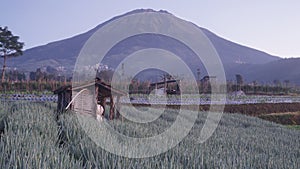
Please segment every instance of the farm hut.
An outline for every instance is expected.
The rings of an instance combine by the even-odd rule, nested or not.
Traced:
[[[159,95],[161,94],[161,90],[158,89],[162,89],[164,90],[163,92],[167,94],[180,94],[180,88],[179,83],[180,85],[180,80],[167,80],[165,81],[164,81],[153,83],[150,84],[149,89],[150,92],[154,90],[155,90],[156,93],[159,93]]]
[[[115,110],[120,106],[119,103],[120,97],[126,94],[125,92],[112,88],[111,86],[105,83],[98,80],[98,81],[90,83],[83,85],[73,87],[66,88],[68,87],[63,87],[53,92],[59,96],[58,100],[60,101],[57,106],[58,113],[64,111],[66,108],[74,110],[76,112],[84,114],[89,114],[97,116],[95,112],[97,107],[95,106],[101,106],[104,113],[105,111],[105,107],[107,99],[109,99],[110,106],[110,110],[109,117],[111,119],[118,118],[120,114],[119,114],[118,110],[115,115]],[[67,95],[64,93],[70,93],[71,95]],[[114,96],[116,96],[116,101],[114,100]],[[60,102],[65,103],[60,105]],[[96,91],[91,91],[94,89]],[[73,91],[73,97],[72,95]]]

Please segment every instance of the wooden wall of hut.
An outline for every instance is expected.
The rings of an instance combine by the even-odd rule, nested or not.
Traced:
[[[77,93],[81,92],[80,95],[77,96],[73,103],[74,106],[73,107],[75,112],[78,112],[84,114],[88,114],[95,115],[94,113],[96,101],[95,97],[92,91],[86,88],[79,91],[73,91],[74,96],[78,94]]]
[[[72,93],[71,86],[64,86],[60,88],[54,91],[55,92],[53,93],[58,95],[57,109],[57,113],[61,113],[65,111],[65,109],[70,102],[72,98]],[[70,107],[69,110],[71,107],[70,105]]]

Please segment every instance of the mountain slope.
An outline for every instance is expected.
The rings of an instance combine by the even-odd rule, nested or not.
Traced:
[[[25,51],[23,56],[15,58],[9,60],[8,65],[12,67],[17,67],[22,70],[27,71],[34,71],[40,67],[49,65],[53,67],[64,66],[69,74],[71,74],[75,64],[76,59],[81,49],[90,36],[97,30],[106,24],[122,16],[143,12],[154,12],[172,15],[165,11],[154,11],[150,9],[145,10],[141,9],[139,10],[135,10],[120,16],[111,19],[99,25],[93,29],[85,33],[66,39],[29,49]],[[218,36],[206,29],[199,27],[207,36],[215,47],[223,63],[226,74],[227,77],[232,79],[237,72],[246,72],[245,78],[252,79],[253,74],[244,71],[243,65],[248,64],[246,65],[266,64],[270,62],[280,60],[279,58],[260,51],[237,44],[222,38]],[[145,36],[147,35],[130,40],[118,46],[107,56],[109,64],[115,64],[116,59],[124,57],[130,53],[139,49],[150,47],[155,47],[166,48],[174,53],[186,58],[186,60],[190,61],[193,72],[199,67],[199,64],[193,64],[192,53],[181,45],[169,39],[165,39],[159,36]],[[158,22],[152,24],[158,23],[163,21],[160,17],[156,18]],[[152,40],[146,39],[150,37]]]
[[[274,61],[264,64],[256,65],[258,64],[247,64],[241,65],[233,70],[241,74],[245,77],[247,82],[251,82],[255,80],[259,82],[266,82],[273,83],[274,80],[278,80],[282,82],[282,83],[286,80],[287,80],[292,84],[300,84],[300,58],[292,58],[288,59],[283,59]]]
[[[219,54],[221,59],[223,63],[231,62],[238,63],[259,64],[263,64],[272,61],[280,59],[279,57],[273,56],[261,51],[247,47],[241,45],[227,40],[222,38],[218,36],[206,29],[202,28],[201,27],[202,30],[210,40],[213,44]]]

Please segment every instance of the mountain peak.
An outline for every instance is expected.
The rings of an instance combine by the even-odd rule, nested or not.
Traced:
[[[158,11],[153,9],[147,8],[149,9],[145,9],[141,8],[142,9],[136,9],[126,13],[124,15],[134,14],[138,13],[149,12],[155,12],[162,13],[171,14],[172,16],[172,14],[165,10],[158,10]]]

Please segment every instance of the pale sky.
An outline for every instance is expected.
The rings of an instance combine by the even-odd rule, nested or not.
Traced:
[[[228,40],[269,53],[270,54],[282,57],[300,57],[300,0],[244,0],[191,0],[187,1],[179,0],[83,0],[50,0],[46,1],[32,0],[1,0],[1,5],[0,26],[7,26],[14,34],[18,35],[25,44],[25,49],[74,36],[87,31],[93,28],[99,24],[113,17],[130,11],[135,9],[146,8],[150,8],[156,10],[166,10],[178,17],[192,22],[211,31],[220,36]]]

